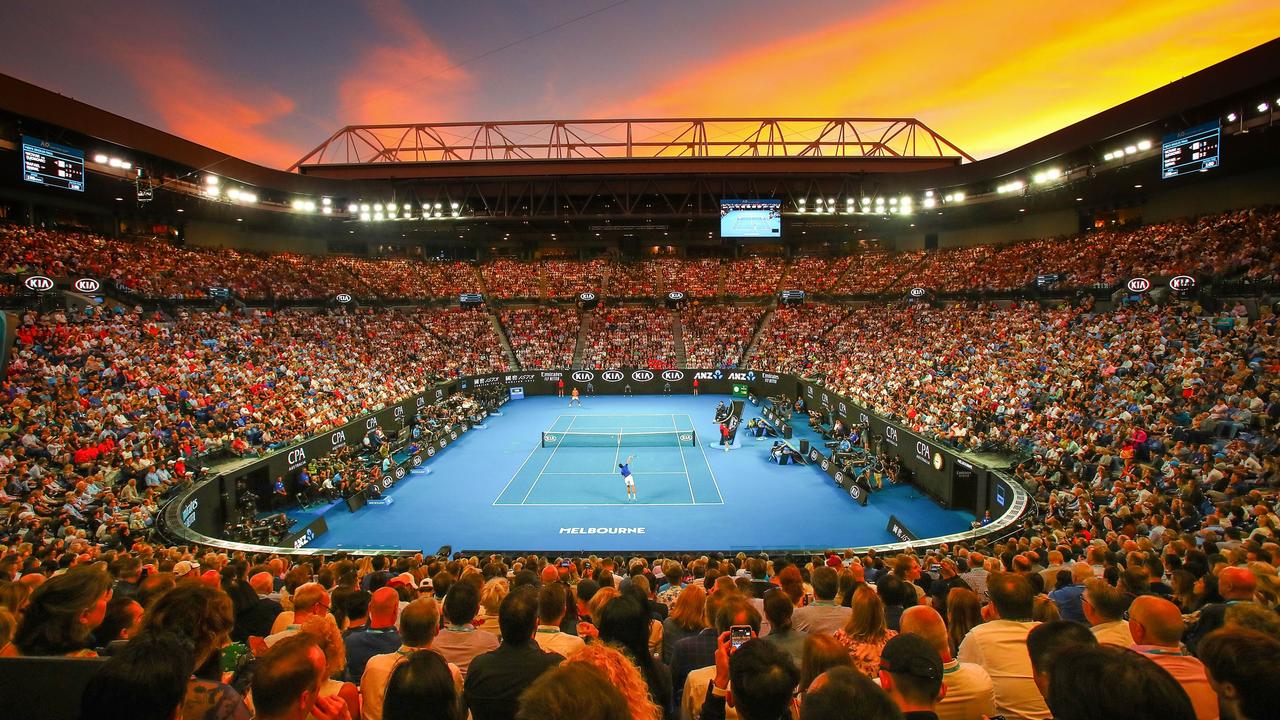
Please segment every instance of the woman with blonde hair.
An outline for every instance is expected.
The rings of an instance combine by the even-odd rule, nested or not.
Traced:
[[[970,630],[983,622],[981,610],[981,602],[979,596],[971,590],[957,587],[950,590],[947,597],[947,614],[946,623],[953,656],[958,652],[959,645]]]
[[[707,627],[705,616],[706,593],[701,585],[691,584],[681,591],[668,617],[663,624],[663,640],[661,656],[664,662],[670,663],[675,645],[679,640],[696,634]]]
[[[360,718],[360,691],[353,683],[335,679],[344,672],[346,665],[345,645],[340,631],[330,615],[308,619],[299,630],[299,634],[311,638],[323,652],[326,659],[326,678],[319,691],[319,697],[337,696],[345,702],[352,718]]]
[[[834,634],[834,638],[847,650],[856,669],[870,678],[878,677],[881,651],[886,643],[898,633],[887,627],[884,604],[876,591],[869,586],[862,586],[855,590],[851,607],[852,611],[846,626]]]
[[[503,600],[509,593],[509,582],[504,578],[492,578],[483,585],[480,596],[481,613],[478,617],[482,622],[478,629],[500,635],[498,620],[498,610]]]
[[[1280,578],[1275,567],[1268,563],[1257,561],[1248,563],[1247,567],[1256,580],[1256,589],[1254,601],[1269,609],[1275,609],[1280,602]]]
[[[562,663],[562,667],[577,664],[587,665],[603,673],[609,680],[611,685],[619,689],[625,698],[631,713],[631,720],[660,720],[663,715],[662,708],[651,699],[648,685],[638,667],[618,648],[608,643],[596,642],[587,645]]]

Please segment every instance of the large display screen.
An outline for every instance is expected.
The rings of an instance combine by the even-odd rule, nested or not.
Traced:
[[[1220,162],[1219,152],[1221,133],[1220,123],[1214,121],[1185,130],[1165,137],[1162,144],[1162,163],[1161,167],[1162,179],[1168,179],[1194,172],[1202,172],[1219,166]]]
[[[721,221],[721,236],[725,238],[777,238],[781,236],[781,200],[722,200],[720,209]]]
[[[81,150],[23,135],[22,140],[22,174],[25,181],[47,186],[84,192],[84,154]]]

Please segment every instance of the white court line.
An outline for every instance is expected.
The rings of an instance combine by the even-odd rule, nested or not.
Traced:
[[[698,446],[704,458],[704,462],[710,474],[717,491],[717,494],[720,498],[720,504],[723,504],[723,496],[720,490],[715,474],[710,465],[703,446],[703,443],[699,442]],[[696,428],[696,425],[689,414],[683,414],[691,422],[691,427]],[[704,503],[708,505],[713,503]],[[696,429],[694,431],[696,435]]]
[[[491,504],[492,507],[500,504],[498,501],[503,495],[520,472],[532,457],[542,446],[535,446],[509,480],[495,500]],[[551,427],[554,428],[559,421],[565,416],[559,414]],[[515,505],[511,503],[500,503],[506,505]]]
[[[551,471],[542,473],[542,475],[568,475],[599,476],[606,476],[612,478],[615,474],[612,472],[563,472]],[[687,472],[675,471],[646,471],[644,475],[687,475]]]
[[[554,457],[556,452],[563,441],[564,437],[564,432],[568,432],[572,427],[576,416],[571,416],[571,420],[569,425],[565,430],[560,432],[560,438],[552,452],[548,457],[544,465],[540,470],[538,475],[522,500],[521,505],[524,505],[527,499],[540,480],[544,471]]]
[[[684,507],[724,505],[724,502],[712,503],[703,502],[699,503],[647,503],[639,502],[635,503],[615,502],[613,503],[522,503],[521,506],[536,507],[671,507],[675,506]]]
[[[687,462],[684,456],[682,442],[680,442],[678,425],[673,414],[670,418],[673,428],[677,435],[677,446],[684,468],[684,472],[693,504],[697,505],[696,497],[693,490],[691,482],[691,478],[688,473],[688,469]],[[695,434],[691,430],[691,437]]]

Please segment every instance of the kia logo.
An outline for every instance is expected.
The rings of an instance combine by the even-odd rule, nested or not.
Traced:
[[[926,293],[926,289],[919,287],[915,287],[910,290],[909,293],[910,296],[916,298],[923,297]]]
[[[637,370],[632,373],[632,379],[638,382],[646,382],[654,379],[654,373],[648,370]]]
[[[352,298],[351,294],[343,293],[339,293],[336,297],[337,302],[345,304],[351,302]]]
[[[597,298],[594,292],[585,292],[580,294],[579,299],[586,302],[593,301]]]
[[[579,382],[589,382],[595,378],[594,374],[589,371],[575,371],[572,376],[572,380]]]
[[[673,301],[677,301],[685,299],[685,293],[678,291],[673,291],[668,294],[668,298]]]
[[[1196,285],[1196,281],[1193,277],[1185,275],[1180,275],[1170,279],[1169,283],[1169,287],[1174,290],[1181,291],[1192,290]]]
[[[24,281],[24,286],[28,289],[37,292],[44,292],[53,288],[54,284],[53,280],[43,275],[28,276]]]
[[[73,287],[79,292],[87,294],[96,293],[101,287],[101,283],[95,279],[91,278],[82,278],[75,281]]]
[[[1139,277],[1130,279],[1126,285],[1126,286],[1129,291],[1133,293],[1139,293],[1146,292],[1151,286],[1150,282],[1147,278]]]
[[[682,380],[684,377],[684,373],[678,370],[667,370],[662,373],[662,378],[667,381],[674,382]]]
[[[601,373],[601,378],[607,382],[617,382],[623,380],[624,374],[618,370],[607,370]]]

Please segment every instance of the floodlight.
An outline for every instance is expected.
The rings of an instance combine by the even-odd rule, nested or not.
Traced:
[[[1227,122],[1235,122],[1238,118],[1237,113],[1231,112],[1226,116]]]
[[[227,191],[227,197],[234,200],[240,198],[241,191],[237,188],[232,188]]]
[[[108,156],[101,154],[95,154],[93,159],[95,163],[104,164],[108,162]]]
[[[219,184],[220,180],[217,176],[211,175],[207,175],[204,179],[205,184],[211,186],[215,186]]]
[[[1267,102],[1263,101],[1257,107],[1258,112],[1262,113],[1268,110],[1269,106]]]
[[[328,197],[323,197],[322,200],[322,205],[325,206],[331,206],[332,204],[332,199]]]
[[[1142,140],[1137,143],[1138,150],[1143,151],[1150,150],[1152,146],[1152,142],[1149,140]]]

